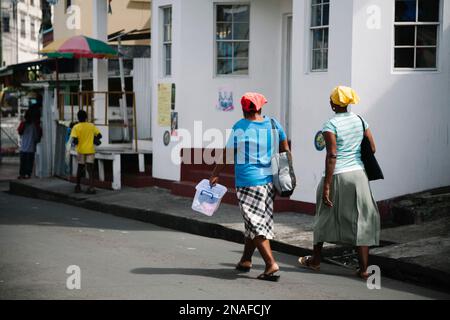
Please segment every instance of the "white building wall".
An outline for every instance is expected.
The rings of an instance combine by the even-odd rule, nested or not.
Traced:
[[[394,15],[394,0],[356,0],[354,9],[352,85],[361,96],[361,103],[352,110],[363,115],[370,124],[377,143],[377,157],[384,171],[386,180],[372,183],[376,199],[384,199],[437,187],[450,185],[450,8],[450,1],[442,0],[443,7],[439,54],[439,66],[437,72],[397,72],[393,71]],[[367,29],[368,7],[374,5],[380,9],[380,29]]]
[[[317,152],[314,146],[314,138],[317,132],[321,130],[325,121],[333,115],[329,103],[329,94],[333,87],[339,84],[351,85],[352,36],[351,38],[352,24],[351,14],[353,10],[353,0],[347,0],[331,1],[330,14],[328,72],[310,72],[310,13],[310,0],[293,0],[293,33],[292,106],[292,148],[295,170],[299,183],[292,199],[306,202],[315,203],[316,188],[322,176],[325,162],[325,151]]]
[[[152,44],[151,48],[152,66],[152,89],[151,99],[153,108],[151,113],[152,117],[153,157],[152,171],[155,178],[174,180],[179,180],[180,176],[180,171],[179,166],[174,165],[171,160],[171,149],[174,145],[165,146],[163,142],[163,133],[171,128],[165,127],[158,126],[158,83],[174,83],[178,86],[180,83],[179,78],[179,74],[181,59],[181,0],[158,0],[152,2]],[[162,21],[162,14],[159,7],[172,5],[172,77],[162,77],[162,28],[160,28]],[[181,110],[179,93],[181,93],[178,87],[176,99],[177,111]]]
[[[173,142],[167,147],[163,145],[163,132],[170,129],[160,127],[157,123],[157,84],[163,82],[176,83],[176,110],[179,114],[179,127],[194,132],[194,122],[203,120],[203,131],[209,128],[228,129],[241,117],[239,97],[246,91],[262,91],[270,101],[264,112],[271,116],[280,117],[281,86],[282,15],[289,12],[293,12],[292,75],[292,149],[299,186],[291,199],[314,203],[316,190],[324,169],[325,153],[316,151],[313,137],[322,127],[324,122],[333,115],[329,105],[329,93],[335,85],[350,85],[361,95],[361,103],[352,110],[365,117],[370,124],[378,146],[377,155],[387,180],[372,183],[376,200],[382,200],[408,193],[450,184],[450,61],[450,5],[448,0],[442,0],[444,5],[441,30],[439,71],[433,72],[395,73],[392,68],[394,0],[342,0],[330,2],[329,63],[327,72],[310,72],[310,0],[277,1],[273,0],[251,0],[250,63],[250,75],[245,77],[231,77],[219,78],[214,75],[214,13],[212,0],[154,0],[153,5],[152,38],[153,75],[152,94],[152,127],[154,154],[153,173],[156,178],[179,180],[180,168],[171,162],[171,151],[177,142]],[[161,78],[160,13],[158,7],[173,4],[173,55],[172,78]],[[225,85],[234,90],[235,112],[226,113],[215,110],[218,88]],[[375,4],[380,8],[381,29],[367,29],[367,7]]]
[[[157,85],[161,82],[172,82],[176,84],[176,110],[179,114],[179,127],[194,133],[194,121],[202,121],[202,131],[212,128],[218,128],[225,136],[225,130],[231,128],[234,123],[242,117],[240,98],[246,91],[258,91],[264,93],[270,102],[265,108],[265,113],[279,118],[281,98],[280,94],[281,80],[281,46],[282,14],[291,11],[290,1],[266,0],[247,1],[250,5],[250,70],[248,76],[238,76],[216,77],[214,73],[215,60],[214,53],[215,40],[214,27],[214,0],[166,1],[152,1],[153,20],[152,24],[153,90],[152,98],[153,110],[153,121],[152,125],[154,153],[153,162],[154,177],[179,181],[180,169],[178,165],[173,165],[170,158],[171,150],[177,143],[173,141],[167,148],[163,143],[163,133],[170,128],[161,128],[157,123]],[[172,54],[173,58],[172,77],[165,79],[161,77],[161,52],[160,7],[173,3],[173,35]],[[218,89],[223,86],[229,86],[233,91],[235,108],[234,112],[223,112],[216,110]],[[208,140],[202,144],[191,145],[197,148],[209,146]],[[245,3],[245,1],[227,1],[227,3]],[[223,147],[221,143],[215,147]]]
[[[315,190],[323,174],[325,153],[316,151],[313,144],[314,135],[320,129],[325,120],[333,115],[329,107],[329,93],[333,87],[340,84],[352,86],[361,96],[361,103],[351,109],[362,116],[370,123],[377,144],[377,156],[387,179],[372,183],[375,199],[380,200],[450,184],[450,164],[447,160],[450,155],[450,49],[450,3],[444,0],[440,45],[440,63],[438,72],[393,72],[394,15],[394,0],[347,0],[330,3],[329,70],[325,73],[309,73],[309,36],[306,30],[309,23],[309,1],[294,0],[294,57],[304,57],[293,62],[293,149],[295,166],[300,184],[292,199],[315,203]],[[367,28],[367,22],[370,16],[367,12],[368,7],[375,5],[380,11],[380,29]]]
[[[3,61],[5,62],[5,66],[37,59],[39,57],[38,52],[41,48],[39,46],[39,29],[41,25],[41,20],[42,12],[40,6],[40,1],[36,0],[32,6],[29,1],[22,2],[18,1],[16,6],[17,14],[17,22],[14,18],[14,12],[12,3],[9,1],[2,1],[2,15],[8,15],[10,18],[10,32],[2,32],[2,47]],[[21,36],[22,28],[21,20],[25,18],[25,37]],[[34,32],[35,38],[31,39],[31,20],[34,20]]]

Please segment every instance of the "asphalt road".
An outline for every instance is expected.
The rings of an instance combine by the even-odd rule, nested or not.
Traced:
[[[323,264],[321,273],[316,273],[296,267],[297,257],[275,253],[282,269],[280,283],[266,282],[254,279],[263,271],[263,263],[258,254],[254,259],[254,270],[248,274],[239,274],[232,268],[240,256],[242,245],[215,239],[211,239],[166,229],[140,222],[56,203],[14,196],[0,191],[0,299],[226,299],[265,299],[424,299],[449,298],[449,295],[381,277],[381,290],[369,290],[364,282],[353,276],[351,271],[337,266]],[[68,290],[66,283],[71,274],[66,273],[68,267],[73,265],[80,267],[80,289]]]

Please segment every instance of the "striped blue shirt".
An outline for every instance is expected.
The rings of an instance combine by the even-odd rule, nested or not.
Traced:
[[[361,120],[357,115],[351,112],[341,113],[336,115],[325,123],[322,132],[330,132],[336,135],[337,149],[337,159],[334,173],[335,175],[341,173],[359,170],[364,170],[364,166],[361,157],[361,144],[363,137],[363,128]],[[366,130],[370,127],[364,119]]]

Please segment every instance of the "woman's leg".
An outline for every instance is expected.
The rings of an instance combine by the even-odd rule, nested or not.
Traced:
[[[244,267],[251,267],[252,263],[252,257],[256,248],[256,246],[254,242],[251,238],[246,238],[245,241],[244,251],[240,261],[240,265]]]
[[[257,236],[254,240],[255,245],[260,253],[266,265],[264,273],[267,274],[274,273],[278,271],[279,267],[274,258],[272,252],[270,245],[270,241],[265,238],[266,237],[261,236]]]
[[[323,243],[318,243],[313,246],[313,255],[311,263],[316,266],[321,264],[321,252],[323,247]]]
[[[33,172],[35,156],[35,154],[34,152],[30,152],[28,155],[28,163],[27,174],[30,178],[32,176]]]
[[[19,177],[24,177],[26,174],[26,156],[24,152],[20,152],[20,162]]]
[[[358,246],[357,249],[359,261],[360,273],[363,274],[367,273],[368,264],[369,248],[368,246]]]

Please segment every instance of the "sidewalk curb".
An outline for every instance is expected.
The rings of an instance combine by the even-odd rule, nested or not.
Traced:
[[[244,243],[244,237],[243,232],[229,228],[216,223],[205,222],[151,210],[138,209],[112,204],[108,204],[100,203],[94,200],[84,199],[76,199],[72,196],[41,189],[14,181],[10,181],[10,187],[9,192],[15,195],[62,203],[100,212],[114,215],[119,217],[131,219],[153,224],[162,227],[206,237],[220,239],[242,244]],[[271,246],[273,250],[288,254],[301,256],[311,254],[312,250],[299,247],[271,239]],[[331,250],[326,253],[337,254],[337,250]]]
[[[220,239],[237,243],[243,244],[244,237],[242,232],[234,229],[228,228],[216,223],[205,222],[151,210],[138,209],[117,205],[100,203],[94,200],[84,199],[77,199],[68,195],[41,189],[29,185],[14,181],[9,182],[10,187],[9,192],[15,195],[62,203],[100,212],[109,214],[120,217],[136,220],[179,231],[211,238]],[[396,259],[375,255],[369,255],[370,264],[380,266],[383,276],[420,285],[445,292],[450,292],[450,279],[449,275],[439,271]],[[275,251],[298,256],[310,255],[312,250],[292,245],[271,239],[271,247]],[[343,249],[331,249],[324,252],[324,262],[336,264],[328,260],[327,257],[339,255]]]
[[[372,265],[376,265],[380,266],[382,275],[398,280],[416,284],[433,289],[445,292],[450,293],[450,278],[449,274],[441,271],[421,266],[421,265],[411,263],[397,259],[376,255],[370,255],[369,259]]]

